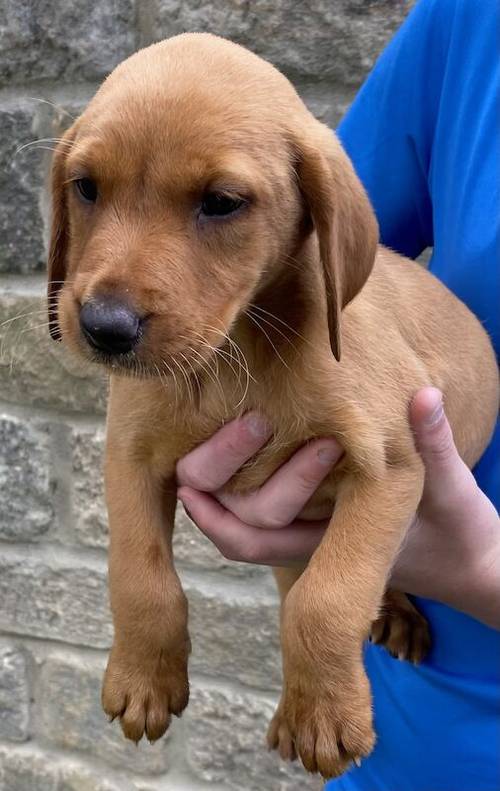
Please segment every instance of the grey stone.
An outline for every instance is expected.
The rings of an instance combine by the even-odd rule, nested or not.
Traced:
[[[28,557],[22,551],[11,549],[0,554],[0,628],[10,632],[99,648],[109,648],[112,638],[112,626],[109,612],[104,558],[74,559],[60,547],[39,548]],[[269,591],[266,580],[252,581],[203,579],[183,574],[183,583],[190,602],[190,629],[193,645],[191,668],[205,673],[239,680],[246,684],[275,689],[280,685],[280,663],[276,596]]]
[[[229,679],[236,679],[245,684],[270,689],[278,689],[281,684],[281,661],[279,645],[279,621],[277,597],[266,579],[217,581],[194,579],[185,574],[180,574],[189,600],[190,631],[193,647],[190,663],[191,669],[210,675],[223,676]]]
[[[0,746],[0,791],[58,791],[57,780],[57,772],[51,759],[37,752],[13,750]]]
[[[26,745],[21,748],[0,746],[0,791],[136,791],[140,786],[127,778],[125,774],[103,772],[66,756],[61,758],[48,751]]]
[[[42,0],[2,0],[2,18],[0,30],[0,84],[10,84],[16,82],[61,78],[78,81],[102,78],[135,49],[135,0],[102,0],[98,3],[87,0]]]
[[[41,671],[39,683],[39,700],[40,718],[38,724],[38,735],[41,741],[65,749],[76,750],[101,759],[110,765],[136,773],[159,774],[166,771],[172,759],[168,749],[168,735],[153,746],[143,740],[137,747],[123,736],[118,722],[110,724],[101,708],[100,697],[101,684],[105,666],[104,660],[100,661],[54,656],[46,660]]]
[[[8,551],[5,547],[0,555],[0,628],[10,632],[100,648],[107,648],[111,643],[112,629],[107,596],[105,560],[70,560],[62,548],[54,546],[43,550],[39,548],[28,556],[20,551]]]
[[[50,440],[45,427],[37,422],[10,416],[0,411],[0,490],[2,494],[2,507],[0,511],[0,538],[9,540],[22,541],[36,540],[49,530],[55,519],[52,503],[54,486],[51,476]]]
[[[43,166],[38,155],[33,156],[33,152],[28,149],[17,151],[20,147],[40,136],[37,124],[37,115],[32,103],[25,100],[6,102],[0,108],[0,273],[9,271],[23,273],[39,271],[43,268],[45,257],[43,239],[43,223],[39,208],[43,178]]]
[[[223,783],[228,789],[254,791],[271,788],[275,791],[298,791],[319,790],[322,785],[319,779],[308,775],[299,765],[282,762],[276,753],[267,751],[265,739],[267,727],[275,709],[275,703],[257,695],[252,695],[207,687],[195,687],[192,691],[190,705],[186,713],[187,727],[187,747],[188,761],[192,769],[203,780],[209,783]]]
[[[108,537],[107,516],[104,495],[104,474],[103,470],[104,454],[104,427],[89,429],[74,426],[71,435],[72,470],[73,492],[72,500],[76,538],[78,542],[86,546],[107,548],[108,544]]]
[[[63,344],[55,342],[50,338],[47,327],[46,303],[43,294],[46,285],[40,280],[24,282],[16,278],[6,278],[0,285],[0,398],[15,403],[85,412],[105,412],[107,378],[104,373],[80,362],[66,350]]]
[[[155,40],[184,32],[203,31],[214,33],[244,45],[273,63],[292,78],[311,77],[353,87],[358,85],[393,32],[403,20],[410,5],[399,0],[318,0],[314,2],[297,2],[293,0],[255,0],[250,3],[245,0],[198,0],[192,3],[181,0],[158,0],[158,11],[150,32]]]
[[[329,126],[330,128],[335,129],[339,124],[353,100],[355,93],[348,90],[337,91],[331,83],[327,83],[316,81],[300,83],[295,85],[297,91],[309,109],[316,118]]]
[[[14,645],[0,645],[0,738],[12,741],[25,741],[29,735],[29,705],[30,699],[29,684],[27,676],[25,656]]]
[[[103,777],[101,773],[94,772],[84,767],[73,765],[67,766],[63,764],[60,770],[57,791],[135,791],[139,787],[134,783],[128,781],[125,777],[107,778]]]

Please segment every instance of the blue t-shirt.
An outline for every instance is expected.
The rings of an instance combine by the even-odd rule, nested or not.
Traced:
[[[379,221],[383,243],[412,258],[433,246],[430,269],[477,314],[490,334],[498,354],[500,336],[500,3],[496,0],[420,0],[381,57],[339,128],[339,135],[369,193]],[[417,605],[430,621],[434,644],[428,659],[419,667],[393,659],[382,647],[366,645],[365,662],[373,689],[377,745],[371,756],[340,778],[327,784],[328,791],[500,791],[500,633],[461,613],[431,600],[417,599]],[[498,507],[500,499],[500,433],[498,425],[492,442],[474,472],[480,485]]]

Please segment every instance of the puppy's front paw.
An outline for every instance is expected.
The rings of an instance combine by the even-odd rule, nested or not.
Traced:
[[[278,712],[281,721],[277,730],[278,738],[277,745],[281,753],[289,738],[293,741],[293,748],[308,771],[313,773],[318,772],[326,779],[337,777],[347,770],[352,761],[359,765],[362,758],[370,754],[375,743],[375,736],[372,725],[371,697],[368,682],[361,666],[348,680],[342,672],[343,681],[335,679],[333,668],[331,679],[319,679],[317,675],[308,676],[303,674],[291,681],[287,679],[281,708]]]
[[[153,743],[166,732],[173,714],[179,716],[187,705],[189,696],[189,687],[187,673],[187,661],[188,651],[181,651],[177,654],[167,653],[161,650],[134,661],[133,655],[125,650],[113,647],[109,659],[103,683],[102,704],[105,711],[112,719],[119,717],[124,735],[137,743],[144,735]]]

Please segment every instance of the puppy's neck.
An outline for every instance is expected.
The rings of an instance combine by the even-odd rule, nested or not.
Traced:
[[[306,346],[318,342],[318,330],[324,322],[326,330],[326,316],[324,306],[324,288],[318,265],[317,245],[314,238],[309,237],[294,253],[283,260],[276,276],[259,289],[234,326],[231,334],[251,355],[258,365],[283,366],[283,361],[292,366],[297,355],[303,355]]]

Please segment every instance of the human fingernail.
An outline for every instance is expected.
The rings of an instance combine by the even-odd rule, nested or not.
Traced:
[[[331,465],[335,463],[340,457],[341,451],[340,447],[336,444],[330,446],[324,447],[318,450],[317,454],[319,461],[323,464],[327,465]]]
[[[444,409],[442,399],[440,399],[439,402],[431,413],[425,417],[424,424],[429,428],[436,426],[440,422],[444,415]]]
[[[245,416],[245,424],[248,428],[249,432],[255,437],[261,439],[267,438],[272,432],[270,425],[264,417],[256,413],[250,413]]]

